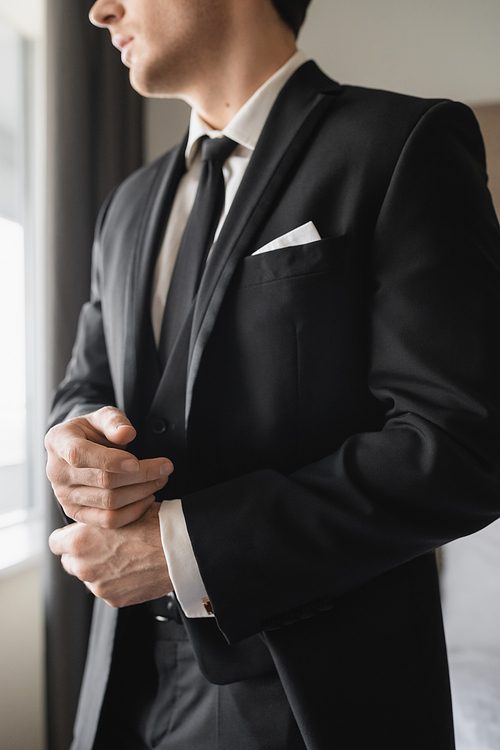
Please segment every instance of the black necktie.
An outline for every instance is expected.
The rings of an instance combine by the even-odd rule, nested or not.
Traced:
[[[238,144],[227,137],[212,139],[204,137],[201,144],[202,169],[194,204],[182,237],[167,297],[163,318],[159,344],[159,354],[162,367],[164,368],[177,337],[187,317],[200,283],[208,254],[212,245],[224,203],[225,188],[222,165]]]

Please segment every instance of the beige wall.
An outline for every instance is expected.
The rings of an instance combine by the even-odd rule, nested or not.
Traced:
[[[43,725],[43,638],[42,587],[40,566],[36,565],[0,579],[0,750],[44,750]]]
[[[427,97],[442,96],[472,103],[481,103],[500,100],[500,0],[312,0],[307,20],[299,40],[300,47],[310,56],[314,57],[325,71],[340,82],[390,89]],[[186,126],[188,109],[183,103],[150,99],[147,103],[146,146],[148,161],[179,141]]]
[[[426,97],[446,97],[471,102],[500,100],[500,3],[496,0],[312,0],[307,21],[300,40],[301,46],[333,77],[342,82],[389,89]]]

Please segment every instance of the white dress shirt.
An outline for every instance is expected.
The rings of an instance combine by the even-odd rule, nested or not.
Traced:
[[[152,321],[155,338],[158,345],[167,294],[182,236],[195,199],[201,171],[200,138],[206,135],[212,138],[225,136],[235,141],[238,145],[223,165],[223,172],[225,184],[225,201],[215,238],[220,232],[268,116],[279,93],[292,74],[307,61],[302,51],[297,51],[280,69],[263,84],[241,108],[222,131],[212,130],[193,109],[191,116],[188,142],[186,148],[186,172],[180,181],[172,207],[166,231],[155,269],[152,299]],[[182,510],[182,500],[163,501],[159,514],[161,537],[173,586],[186,617],[203,617],[210,616],[205,607],[207,595],[194,554]]]

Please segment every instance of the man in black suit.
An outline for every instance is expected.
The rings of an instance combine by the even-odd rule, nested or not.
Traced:
[[[500,349],[500,232],[487,188],[483,146],[476,122],[466,106],[445,101],[420,99],[336,84],[296,50],[295,39],[309,0],[98,0],[90,20],[109,29],[137,90],[147,96],[179,96],[194,106],[189,133],[178,147],[128,178],[106,201],[96,227],[91,299],[82,312],[73,358],[55,398],[48,448],[48,475],[66,515],[78,522],[54,532],[49,543],[69,573],[78,576],[97,597],[73,750],[169,748],[203,750],[306,748],[440,750],[454,747],[449,690],[434,553],[439,544],[482,527],[500,515]]]

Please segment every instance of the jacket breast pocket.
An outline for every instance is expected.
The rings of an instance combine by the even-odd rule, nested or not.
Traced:
[[[318,441],[335,445],[337,424],[344,426],[341,409],[352,410],[352,402],[343,397],[353,373],[352,360],[356,360],[356,371],[360,373],[358,349],[362,344],[357,322],[360,316],[356,293],[359,248],[351,236],[341,236],[299,246],[288,247],[244,258],[232,280],[204,353],[193,397],[192,414],[204,415],[196,423],[208,426],[206,434],[199,426],[197,434],[200,456],[213,473],[222,461],[231,465],[235,476],[265,466],[272,466],[285,473],[307,456],[315,457],[318,452]],[[232,436],[231,447],[227,445],[227,434]]]
[[[327,238],[303,245],[286,247],[256,255],[249,255],[243,259],[237,284],[241,288],[276,282],[283,279],[327,272],[343,266],[349,241],[347,234],[337,237]]]

